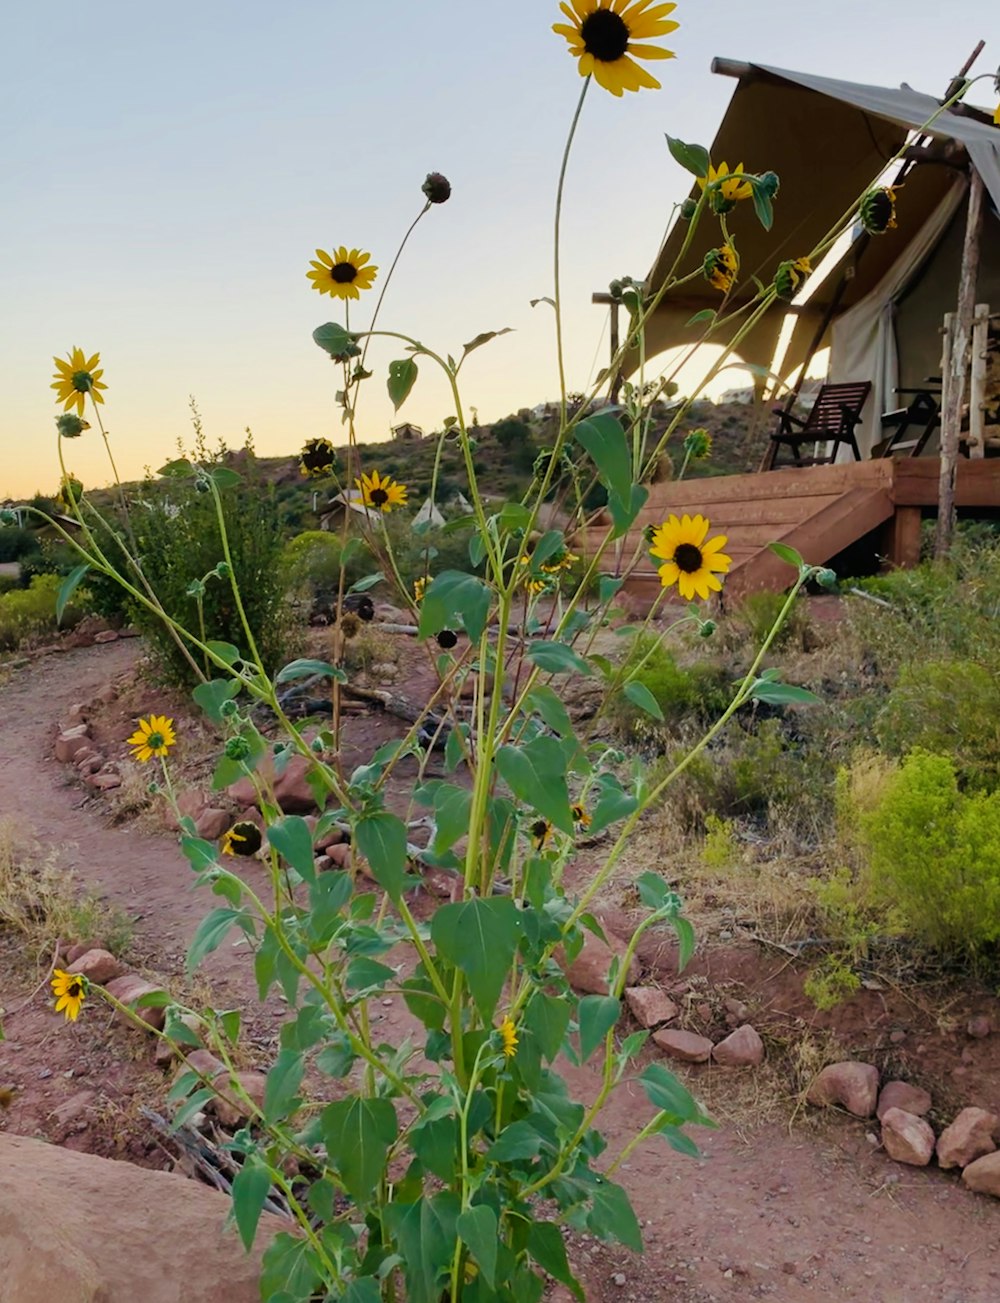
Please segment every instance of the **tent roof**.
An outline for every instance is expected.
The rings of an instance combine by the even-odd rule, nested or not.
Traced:
[[[898,89],[874,87],[760,65],[714,60],[713,70],[740,79],[710,152],[714,163],[743,164],[749,172],[776,171],[781,183],[770,233],[761,227],[750,204],[740,205],[728,218],[741,258],[742,275],[770,282],[780,261],[809,253],[904,144],[910,132],[922,126],[940,106],[940,101],[904,86]],[[845,310],[877,285],[902,248],[918,233],[929,211],[957,181],[955,167],[937,161],[913,167],[897,200],[898,229],[888,241],[874,241],[842,299],[839,310]],[[926,133],[960,145],[981,175],[994,203],[1000,208],[1000,133],[983,111],[968,109],[944,112]],[[719,304],[718,292],[699,277],[663,303],[647,326],[646,356],[699,339],[703,326],[687,327],[691,315]],[[774,310],[741,343],[739,353],[747,361],[766,367],[773,356],[784,314]],[[687,222],[677,221],[669,232],[646,282],[655,293],[680,255],[688,230]],[[678,271],[691,272],[719,240],[717,225],[703,221]],[[807,318],[818,322],[839,279],[831,276],[803,306],[798,338],[808,337]],[[753,296],[752,282],[742,301]],[[721,334],[712,341],[727,342]]]

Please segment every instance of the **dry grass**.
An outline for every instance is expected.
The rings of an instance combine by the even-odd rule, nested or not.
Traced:
[[[108,906],[93,894],[81,892],[72,874],[59,865],[57,851],[46,853],[23,837],[12,818],[1,818],[0,823],[0,927],[21,936],[25,948],[34,963],[51,954],[59,938],[77,941],[101,940],[116,954],[127,948],[131,935],[131,923],[121,911]]]

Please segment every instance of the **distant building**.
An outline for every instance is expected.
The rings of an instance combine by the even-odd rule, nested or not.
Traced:
[[[401,441],[421,441],[424,437],[424,433],[421,427],[408,422],[392,427],[391,432],[394,440]]]

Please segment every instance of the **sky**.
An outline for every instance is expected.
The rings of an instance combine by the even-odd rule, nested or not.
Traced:
[[[337,371],[310,339],[316,325],[343,319],[342,304],[314,292],[305,276],[315,249],[345,245],[369,250],[384,277],[403,234],[424,203],[419,184],[432,169],[450,177],[454,196],[422,219],[392,280],[379,323],[454,355],[482,330],[514,329],[472,355],[462,375],[463,399],[485,422],[558,395],[552,310],[529,301],[552,293],[552,219],[560,155],[582,82],[565,41],[549,29],[561,17],[556,0],[284,0],[176,0],[169,6],[136,5],[133,0],[9,5],[4,18],[5,71],[0,83],[0,500],[58,486],[52,355],[100,351],[108,388],[103,415],[123,479],[159,466],[191,440],[189,401],[196,399],[210,443],[241,444],[247,426],[261,455],[290,455],[309,437],[345,438],[335,401]],[[988,71],[1000,57],[1000,30],[988,28],[983,0],[952,0],[946,11],[929,0],[680,0],[670,45],[678,58],[652,65],[664,88],[616,99],[594,86],[588,94],[567,175],[562,254],[568,386],[582,390],[607,360],[607,313],[589,300],[617,276],[642,277],[653,263],[672,205],[686,195],[690,178],[669,158],[663,134],[710,143],[736,83],[709,71],[717,55],[893,86],[902,81],[939,95],[981,36],[990,42],[975,71]],[[437,429],[450,410],[446,386],[425,361],[411,397],[395,418],[383,382],[399,346],[379,342],[368,356],[372,371],[358,408],[358,439],[383,441],[397,419]],[[66,447],[68,468],[90,488],[109,482],[103,447],[95,429]],[[354,305],[351,325],[363,324],[375,296]]]

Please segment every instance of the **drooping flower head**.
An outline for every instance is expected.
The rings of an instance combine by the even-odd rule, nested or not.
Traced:
[[[82,432],[91,428],[89,423],[74,413],[64,411],[56,420],[57,430],[60,436],[66,438],[78,438]]]
[[[873,235],[882,234],[897,227],[895,207],[896,195],[894,187],[880,187],[869,190],[863,197],[860,204],[859,213],[861,224],[866,233]]]
[[[578,803],[571,806],[571,811],[574,824],[581,831],[586,830],[590,826],[592,819],[585,806]]]
[[[784,301],[791,301],[812,271],[811,262],[807,257],[781,262],[776,271],[774,283],[777,297]]]
[[[441,649],[446,651],[454,649],[458,643],[458,636],[456,632],[445,627],[436,634],[436,642]]]
[[[532,844],[537,851],[543,851],[553,835],[553,826],[547,819],[537,819],[531,825],[529,831]]]
[[[312,270],[307,273],[307,277],[318,292],[342,299],[359,299],[361,290],[371,289],[379,269],[370,263],[371,255],[356,249],[348,250],[344,245],[329,254],[320,249],[316,249],[316,260],[310,262]]]
[[[452,192],[450,183],[444,175],[437,172],[428,174],[421,187],[423,193],[431,204],[444,204],[450,197]]]
[[[55,1001],[55,1012],[64,1012],[67,1021],[75,1021],[79,1014],[83,1001],[89,990],[88,978],[80,974],[72,974],[56,967],[50,980]]]
[[[337,463],[337,455],[333,444],[327,438],[314,438],[307,441],[301,450],[299,459],[300,473],[304,476],[320,478],[331,475]]]
[[[689,432],[683,440],[683,450],[692,460],[704,460],[710,456],[712,447],[712,438],[708,431],[702,428],[698,428]]]
[[[732,289],[739,271],[739,257],[733,245],[728,242],[719,247],[711,250],[705,256],[702,273],[712,286],[727,295]]]
[[[731,558],[721,552],[727,541],[726,536],[718,535],[708,540],[709,521],[699,514],[691,517],[685,514],[680,520],[673,514],[654,533],[651,555],[665,563],[658,568],[662,587],[669,587],[676,583],[681,598],[689,601],[697,597],[706,600],[712,591],[721,591],[722,585],[718,575],[728,573],[732,563]]]
[[[407,489],[405,485],[394,481],[391,476],[380,476],[378,471],[374,470],[369,474],[364,474],[354,482],[361,492],[364,505],[387,514],[395,507],[401,507],[407,505]]]
[[[582,76],[592,76],[604,89],[619,97],[626,91],[637,91],[642,88],[659,89],[661,84],[637,61],[675,58],[673,52],[647,42],[676,30],[679,24],[668,17],[677,6],[673,3],[662,4],[653,0],[562,0],[559,7],[569,22],[553,24],[553,31],[565,38]]]
[[[262,833],[256,823],[250,820],[241,820],[232,825],[224,834],[222,840],[222,853],[247,857],[253,856],[262,847]]]
[[[741,174],[745,171],[742,162],[731,173],[727,163],[723,160],[717,169],[709,164],[707,177],[698,179],[698,185],[704,191],[707,185],[718,182],[710,196],[710,204],[715,214],[723,214],[731,211],[738,201],[750,198],[753,193],[753,186],[748,180],[742,179]]]
[[[424,596],[429,580],[424,576],[420,576],[415,579],[413,585],[413,595],[415,603],[419,605],[423,600]]]
[[[511,1058],[515,1056],[519,1040],[515,1024],[509,1015],[505,1015],[499,1026],[498,1031],[501,1039],[503,1052],[506,1058]]]
[[[164,757],[168,754],[169,748],[175,744],[176,739],[173,727],[173,720],[160,716],[152,715],[147,719],[140,719],[135,733],[127,739],[127,745],[133,748],[133,758],[141,763],[146,763],[155,756]]]
[[[75,406],[79,417],[83,416],[86,397],[89,393],[95,403],[103,404],[102,391],[108,387],[101,381],[100,354],[94,354],[88,359],[80,348],[74,347],[66,361],[56,357],[52,358],[57,369],[51,386],[56,392],[57,402],[64,403],[64,412]]]

